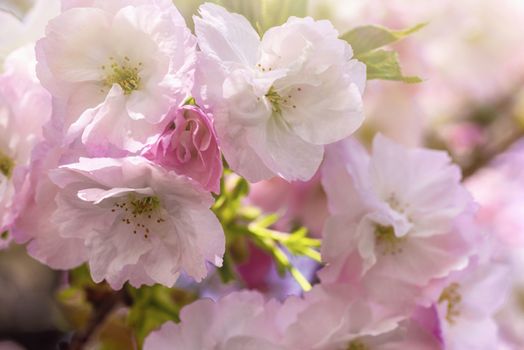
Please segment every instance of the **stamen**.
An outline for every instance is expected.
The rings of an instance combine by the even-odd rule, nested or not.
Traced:
[[[272,105],[272,109],[274,113],[281,114],[282,111],[280,105],[282,102],[282,98],[276,91],[274,87],[271,87],[267,94],[265,95],[266,97]]]
[[[128,95],[135,91],[139,89],[141,84],[141,78],[139,74],[139,67],[141,68],[143,64],[139,61],[138,66],[129,66],[130,59],[127,55],[124,58],[125,63],[122,64],[116,63],[114,58],[112,57],[109,58],[111,62],[109,69],[103,64],[102,68],[106,73],[106,77],[103,83],[109,88],[115,84],[120,85],[125,95]]]
[[[400,213],[405,213],[406,209],[410,206],[402,204],[395,193],[391,193],[386,199],[386,201],[390,206],[391,208]]]
[[[149,196],[139,199],[132,200],[129,202],[133,209],[132,210],[132,214],[141,215],[147,212],[150,212],[156,209],[160,206],[160,202],[158,198],[159,197],[152,196]]]
[[[348,344],[347,350],[367,350],[369,349],[365,344],[358,340],[355,340]]]
[[[377,225],[375,228],[375,238],[377,246],[381,247],[383,256],[389,254],[394,255],[402,252],[403,250],[401,246],[405,238],[400,238],[395,235],[394,228],[391,226],[387,226]]]
[[[454,282],[444,289],[441,294],[438,300],[439,304],[447,301],[446,319],[450,324],[454,324],[456,317],[460,316],[460,312],[458,308],[462,300],[462,296],[460,295],[459,290],[460,285]]]
[[[13,171],[15,167],[15,163],[13,159],[8,156],[1,151],[0,152],[0,172],[7,178],[11,178]]]
[[[155,196],[138,197],[134,194],[128,196],[124,203],[115,202],[113,206],[119,208],[119,213],[117,214],[126,225],[132,225],[133,226],[130,231],[135,235],[140,232],[146,240],[150,237],[150,234],[156,232],[153,230],[158,229],[157,225],[167,221],[160,216],[161,203],[159,198]],[[115,212],[117,210],[112,207],[111,212]],[[129,214],[133,216],[127,216]]]

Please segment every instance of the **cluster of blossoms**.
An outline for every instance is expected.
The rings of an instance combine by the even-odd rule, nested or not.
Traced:
[[[498,261],[487,247],[487,238],[475,221],[475,208],[472,198],[461,184],[459,168],[451,164],[445,153],[422,149],[406,149],[378,135],[373,142],[373,152],[370,156],[355,140],[347,139],[328,147],[321,171],[322,182],[328,197],[330,213],[323,234],[322,256],[325,266],[318,273],[321,281],[302,297],[289,297],[282,304],[273,300],[267,301],[255,292],[237,292],[224,297],[216,303],[206,300],[197,301],[183,310],[180,325],[169,323],[147,338],[145,350],[168,349],[174,345],[186,349],[320,349],[325,350],[390,349],[496,349],[511,349],[500,336],[494,315],[501,308],[509,287],[509,267],[502,261]],[[210,326],[205,320],[212,320]]]
[[[497,315],[511,286],[509,263],[498,253],[499,239],[477,216],[478,206],[462,182],[460,170],[443,151],[404,147],[379,134],[373,140],[371,153],[351,135],[364,123],[363,97],[366,80],[366,65],[354,58],[352,48],[328,21],[293,17],[260,35],[245,17],[210,3],[203,4],[194,18],[194,35],[171,0],[61,0],[61,11],[47,23],[37,42],[14,50],[6,57],[0,77],[0,249],[12,242],[26,244],[29,255],[54,269],[68,270],[87,263],[94,283],[106,282],[114,289],[160,284],[171,288],[183,274],[199,283],[224,261],[226,234],[212,207],[221,191],[224,165],[251,183],[278,177],[286,181],[317,179],[327,197],[327,218],[322,228],[321,266],[317,272],[319,282],[303,295],[275,301],[256,291],[236,291],[217,300],[201,299],[182,309],[179,324],[168,322],[145,338],[144,349],[303,350],[447,349],[452,350],[514,349],[510,339],[503,336]]]

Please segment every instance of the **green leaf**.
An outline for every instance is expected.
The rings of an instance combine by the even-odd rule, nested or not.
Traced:
[[[383,27],[370,25],[362,26],[353,29],[342,36],[341,39],[346,40],[351,45],[355,56],[366,53],[386,45],[393,43],[406,37],[419,30],[424,27],[427,23],[422,23],[404,30],[394,31]]]
[[[391,51],[379,50],[375,50],[355,57],[366,65],[367,69],[367,79],[370,80],[377,79],[398,81],[402,81],[408,83],[418,83],[422,81],[421,79],[415,76],[403,76],[400,65],[398,61],[398,53]]]
[[[169,288],[158,285],[152,286],[144,286],[138,289],[128,286],[127,289],[133,301],[128,316],[127,321],[130,327],[134,329],[139,346],[141,347],[146,336],[152,331],[167,321],[179,322],[179,312],[182,307],[196,300],[197,296],[189,291],[173,288]]]

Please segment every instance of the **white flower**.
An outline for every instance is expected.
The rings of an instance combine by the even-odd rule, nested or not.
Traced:
[[[147,338],[144,345],[144,350],[166,350],[170,349],[201,350],[289,350],[278,344],[279,338],[275,317],[279,304],[273,300],[266,302],[260,293],[249,291],[241,291],[232,293],[216,302],[206,299],[199,300],[183,308],[181,312],[181,323],[177,325],[171,322],[166,323],[157,331],[151,333]]]
[[[321,257],[330,264],[320,273],[324,281],[350,276],[375,286],[373,292],[380,292],[389,279],[414,286],[423,287],[433,278],[444,277],[451,271],[464,267],[473,247],[471,235],[478,233],[472,225],[472,198],[460,182],[461,176],[459,167],[451,164],[447,153],[423,149],[407,149],[379,135],[373,141],[373,151],[370,157],[358,143],[349,140],[330,146],[322,172],[322,183],[326,191],[332,215],[326,223]]]
[[[501,342],[498,327],[493,317],[500,309],[506,300],[510,285],[510,270],[508,266],[500,262],[490,261],[480,263],[473,261],[466,269],[452,274],[444,281],[440,282],[445,284],[436,303],[436,307],[440,323],[442,337],[446,349],[453,350],[472,349],[485,350],[498,349]]]
[[[63,238],[76,237],[84,240],[92,276],[95,282],[106,279],[113,288],[120,288],[127,279],[134,286],[157,283],[172,286],[182,271],[199,281],[207,275],[206,260],[220,267],[225,244],[221,225],[209,208],[213,202],[212,196],[200,188],[199,184],[162,169],[140,157],[118,159],[100,158],[81,158],[78,163],[64,166],[51,172],[51,179],[61,188],[56,199],[57,207],[52,218]]]
[[[51,115],[51,95],[39,84],[35,74],[35,62],[33,47],[29,45],[12,52],[5,61],[5,71],[0,77],[0,234],[0,248],[9,240],[7,231],[18,214],[14,208],[13,197],[15,193],[15,183],[22,181],[27,167],[29,165],[31,152],[36,143],[42,139],[42,127],[49,119]]]
[[[162,122],[171,107],[183,103],[192,86],[196,41],[185,24],[184,20],[170,0],[138,1],[94,1],[65,1],[62,14],[48,23],[46,36],[37,43],[38,75],[44,85],[53,95],[57,107],[55,111],[65,126],[69,141],[81,135],[82,142],[98,150],[113,147],[133,152],[140,150],[146,142],[164,129]]]
[[[359,127],[363,120],[361,95],[365,84],[365,65],[352,59],[352,48],[343,40],[338,39],[338,33],[328,21],[315,21],[310,18],[291,18],[283,25],[269,29],[261,39],[245,18],[237,14],[231,14],[221,7],[211,4],[200,6],[200,17],[194,17],[196,35],[204,55],[200,61],[198,78],[203,80],[204,90],[201,94],[204,101],[213,110],[217,132],[225,156],[231,168],[254,183],[277,174],[288,180],[307,180],[313,176],[322,160],[325,145],[347,137]]]

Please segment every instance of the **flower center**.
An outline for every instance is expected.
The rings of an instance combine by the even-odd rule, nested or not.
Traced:
[[[128,95],[140,88],[141,83],[141,79],[139,72],[143,65],[141,61],[136,65],[131,64],[129,57],[125,56],[124,59],[124,63],[117,63],[113,57],[110,57],[110,66],[101,66],[106,75],[104,82],[104,86],[111,88],[114,84],[120,85],[125,95]]]
[[[376,225],[375,230],[375,241],[377,245],[381,248],[383,256],[390,254],[394,255],[402,252],[403,250],[401,246],[405,238],[400,238],[395,235],[394,229],[392,226],[388,226]]]
[[[282,107],[284,107],[296,109],[298,107],[292,102],[293,96],[291,93],[286,94],[284,97],[279,94],[273,86],[272,86],[266,94],[265,96],[271,104],[273,113],[280,114],[282,113]],[[302,91],[302,89],[298,87],[297,91]]]
[[[369,348],[362,342],[358,340],[355,340],[348,344],[347,350],[368,350]]]
[[[448,287],[444,288],[438,300],[439,304],[447,301],[446,319],[450,324],[454,324],[455,318],[459,316],[460,312],[458,308],[462,300],[462,296],[460,295],[459,290],[460,285],[457,283],[451,283]]]
[[[121,221],[125,224],[131,226],[133,235],[140,233],[147,239],[152,232],[161,224],[165,222],[161,215],[161,203],[159,198],[155,196],[138,197],[135,195],[129,195],[123,202],[115,202],[111,211],[114,212],[118,212]]]
[[[392,209],[400,213],[405,213],[406,209],[409,206],[407,205],[403,205],[399,200],[396,194],[394,193],[390,193],[389,196],[387,196],[385,201],[389,204]]]
[[[267,99],[268,99],[272,106],[272,109],[274,113],[281,114],[282,110],[281,109],[282,98],[276,91],[274,87],[271,87],[267,94],[265,95]]]
[[[0,171],[6,178],[10,178],[12,175],[15,165],[14,160],[5,154],[1,151],[0,152]]]

